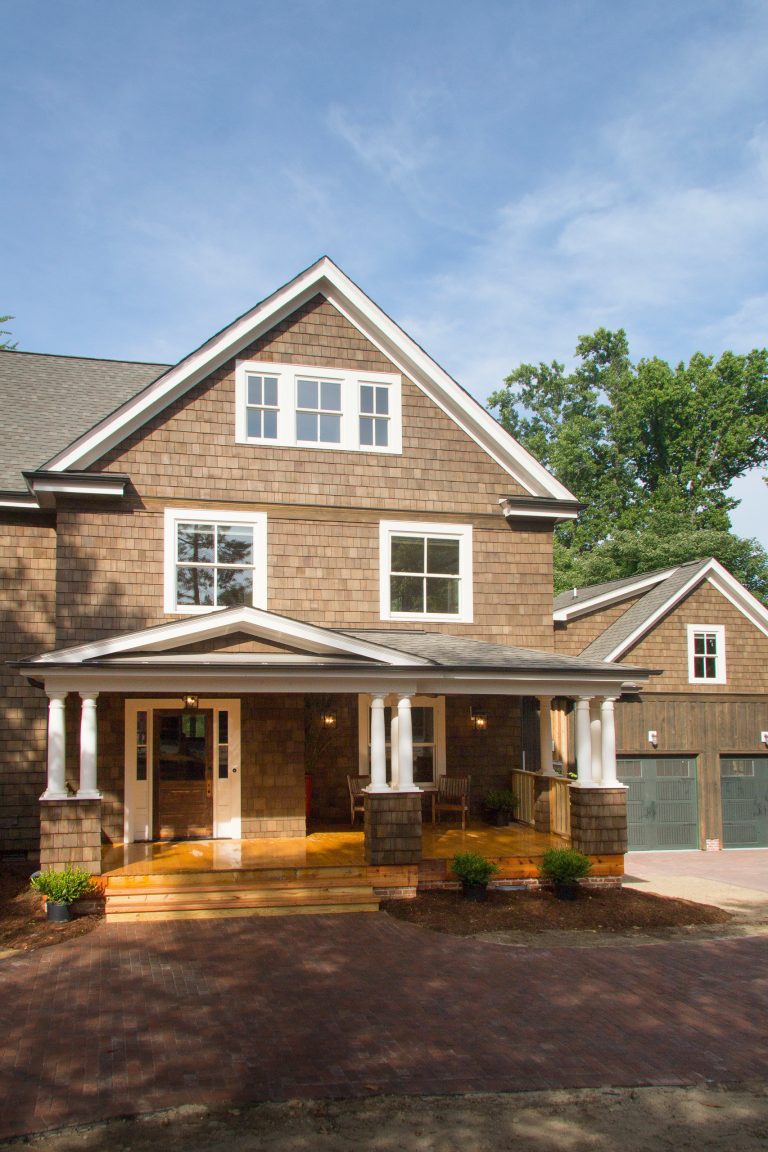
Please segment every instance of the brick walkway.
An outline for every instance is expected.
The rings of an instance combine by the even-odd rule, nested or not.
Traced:
[[[434,934],[375,915],[102,926],[85,939],[0,962],[0,1137],[190,1102],[214,1105],[301,1097],[360,1096],[375,1093],[436,1094],[606,1085],[683,1084],[768,1077],[768,940],[763,938],[596,949],[514,949]]]

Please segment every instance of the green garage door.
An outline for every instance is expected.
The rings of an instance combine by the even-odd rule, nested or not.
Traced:
[[[694,849],[699,847],[697,809],[696,759],[673,757],[618,758],[617,768],[620,781],[627,786],[628,844],[630,850],[649,850]]]
[[[768,756],[745,757],[734,757],[722,756],[720,762],[723,830],[723,847],[768,847]]]

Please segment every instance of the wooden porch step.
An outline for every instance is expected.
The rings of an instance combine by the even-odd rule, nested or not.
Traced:
[[[106,874],[103,878],[107,891],[150,889],[158,887],[172,888],[176,890],[203,887],[262,887],[268,885],[283,885],[299,883],[309,885],[315,883],[326,884],[330,882],[367,882],[367,869],[363,866],[336,866],[324,868],[283,867],[279,868],[219,870]]]

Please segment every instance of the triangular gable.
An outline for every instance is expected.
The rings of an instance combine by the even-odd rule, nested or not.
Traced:
[[[421,666],[431,663],[425,659],[399,652],[394,649],[251,607],[237,607],[153,627],[41,655],[32,663],[41,664],[81,664],[100,659],[139,657],[143,654],[176,653],[195,643],[238,634],[253,637],[294,652],[299,651],[308,655],[368,660],[395,666]]]
[[[490,414],[433,360],[353,282],[332,261],[325,256],[301,274],[228,326],[48,462],[45,469],[55,472],[87,468],[132,433],[316,295],[321,294],[405,375],[410,379],[530,495],[573,501],[574,496],[492,418]]]
[[[668,579],[669,593],[665,597],[663,588],[655,588],[643,599],[648,600],[653,596],[653,605],[644,612],[644,600],[635,603],[627,612],[636,616],[631,628],[626,628],[626,618],[620,618],[582,652],[583,657],[595,656],[608,662],[615,662],[629,651],[696,588],[706,581],[718,591],[760,631],[768,637],[768,610],[730,573],[713,557],[701,566],[694,567],[688,580],[674,579],[685,567],[677,569]]]

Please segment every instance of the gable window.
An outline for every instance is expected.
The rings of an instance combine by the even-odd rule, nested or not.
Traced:
[[[402,449],[401,404],[401,379],[398,374],[335,369],[314,366],[242,361],[236,365],[236,442],[251,445],[273,445],[379,453],[400,453]]]
[[[199,509],[167,509],[165,515],[165,611],[171,613],[198,613],[243,605],[266,608],[266,517],[262,514],[221,511]]]
[[[725,627],[720,625],[687,625],[689,682],[693,683],[726,684],[725,641]]]
[[[380,524],[380,606],[382,619],[472,621],[472,528],[467,525],[449,525],[386,521]]]

